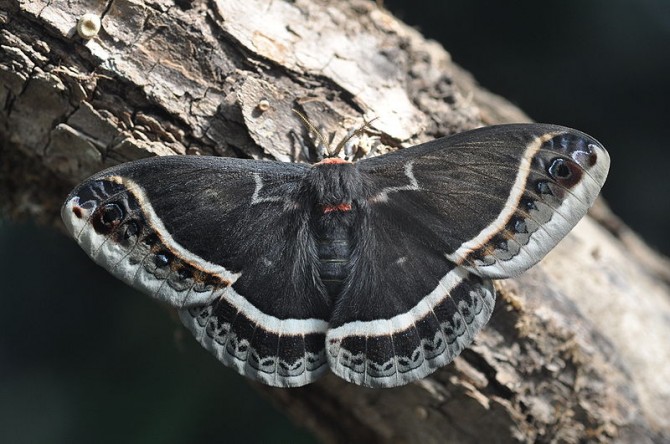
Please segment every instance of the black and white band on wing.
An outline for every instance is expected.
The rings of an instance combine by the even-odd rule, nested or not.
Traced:
[[[326,337],[328,359],[332,370],[339,376],[350,382],[369,387],[397,387],[422,378],[454,360],[473,340],[476,334],[487,323],[493,312],[495,301],[495,292],[491,281],[479,278],[460,267],[452,268],[440,281],[438,285],[432,292],[421,298],[417,305],[406,312],[388,319],[350,322],[329,330]]]
[[[482,230],[476,237],[465,242],[455,251],[447,255],[449,259],[479,275],[491,278],[506,278],[516,276],[541,260],[577,223],[594,203],[606,178],[610,164],[609,154],[600,144],[586,134],[571,130],[551,132],[538,137],[528,145],[519,163],[517,176],[502,210],[493,222]]]
[[[193,332],[197,341],[223,363],[233,368],[239,373],[274,387],[296,387],[305,385],[318,379],[328,368],[324,345],[327,326],[326,321],[310,320],[290,320],[268,319],[264,324],[263,319],[272,317],[258,313],[255,321],[251,319],[229,302],[228,295],[225,295],[212,304],[180,310],[180,317],[185,326]],[[226,291],[234,293],[233,289],[229,287]]]
[[[197,257],[172,240],[158,217],[150,210],[151,206],[140,186],[129,179],[118,176],[111,176],[87,183],[75,189],[62,208],[62,217],[68,229],[88,255],[118,278],[158,299],[177,307],[206,304],[219,297],[222,291],[235,281],[238,275],[231,273],[224,268],[207,262]]]

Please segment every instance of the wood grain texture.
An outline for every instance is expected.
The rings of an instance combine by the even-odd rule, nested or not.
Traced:
[[[195,153],[291,160],[297,155],[296,135],[304,137],[303,126],[291,110],[295,107],[339,137],[366,117],[377,116],[373,126],[387,147],[396,148],[485,124],[529,120],[519,109],[479,87],[470,75],[452,63],[447,52],[369,1],[233,0],[174,2],[169,0],[75,1],[32,1],[0,0],[0,91],[2,95],[0,163],[0,211],[14,218],[30,217],[57,226],[58,209],[68,189],[82,179],[112,164],[154,155]],[[288,390],[259,387],[297,421],[313,430],[324,442],[358,441],[373,442],[661,442],[670,440],[670,322],[669,267],[599,203],[592,218],[587,218],[538,266],[518,279],[498,282],[499,300],[491,322],[480,334],[474,346],[452,364],[417,384],[389,390],[362,389],[330,375],[309,387]],[[87,42],[76,35],[77,18],[92,11],[102,15],[102,32]],[[257,106],[265,100],[270,108]]]

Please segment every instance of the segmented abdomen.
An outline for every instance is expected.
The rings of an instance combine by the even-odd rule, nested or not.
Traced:
[[[329,230],[324,230],[319,237],[317,243],[319,262],[319,275],[330,297],[334,298],[340,293],[345,279],[348,273],[351,248],[348,234],[348,227],[344,226],[336,226]]]

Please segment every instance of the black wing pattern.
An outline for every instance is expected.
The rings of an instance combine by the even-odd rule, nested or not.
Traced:
[[[274,386],[296,386],[311,382],[327,369],[323,343],[331,309],[314,265],[314,240],[297,199],[300,185],[309,166],[208,157],[173,156],[143,160],[114,167],[91,178],[72,192],[63,209],[63,218],[70,231],[89,255],[116,276],[133,286],[180,309],[180,317],[204,347],[240,373]]]
[[[363,160],[356,164],[369,185],[361,221],[361,237],[353,256],[357,262],[335,306],[327,337],[328,355],[332,370],[349,381],[368,386],[397,386],[424,376],[453,359],[474,337],[492,314],[495,295],[490,279],[515,276],[535,264],[566,235],[585,214],[599,193],[609,169],[609,155],[596,140],[582,133],[554,125],[506,125],[482,128],[375,158]]]
[[[601,189],[609,168],[609,155],[597,141],[578,131],[551,125],[504,125],[471,131],[353,164],[329,158],[313,166],[222,158],[173,156],[136,161],[101,172],[77,187],[66,200],[61,214],[69,231],[92,258],[123,281],[179,309],[181,319],[203,346],[240,373],[270,385],[284,387],[305,385],[319,377],[328,367],[348,381],[371,387],[399,386],[426,376],[455,358],[471,342],[493,313],[495,294],[491,279],[515,276],[539,261],[583,217]]]

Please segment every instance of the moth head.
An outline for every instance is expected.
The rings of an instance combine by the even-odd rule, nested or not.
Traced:
[[[345,136],[333,147],[335,133],[325,135],[322,127],[318,128],[310,122],[308,118],[297,110],[292,110],[298,115],[307,130],[313,144],[311,148],[301,142],[303,149],[303,154],[306,159],[313,162],[321,162],[328,159],[342,159],[351,161],[370,156],[375,152],[378,145],[378,141],[366,136],[367,132],[372,129],[371,123],[377,118],[369,120],[364,120],[363,124],[353,129],[349,130]]]
[[[308,177],[307,182],[309,189],[309,194],[312,198],[316,209],[329,208],[350,208],[356,199],[363,195],[363,183],[360,173],[352,163],[338,158],[327,158],[313,166]]]

